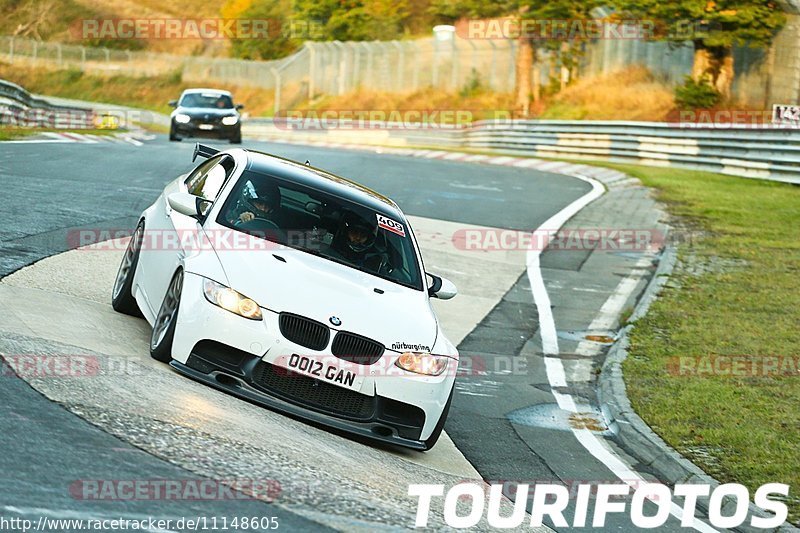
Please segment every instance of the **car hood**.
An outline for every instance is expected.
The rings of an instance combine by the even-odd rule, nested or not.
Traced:
[[[265,241],[247,236],[251,244],[243,250],[216,250],[231,288],[254,300],[262,307],[275,312],[289,312],[311,318],[336,330],[349,331],[381,342],[388,349],[401,350],[412,349],[401,345],[419,345],[419,351],[429,351],[435,343],[438,329],[437,322],[426,293],[399,285],[319,257],[288,247],[267,242],[269,249],[263,251]],[[342,322],[339,327],[332,326],[331,317],[336,317]]]
[[[226,109],[210,108],[182,107],[178,107],[173,113],[181,113],[189,115],[193,117],[198,116],[220,117],[236,115],[239,113],[235,109],[231,108]]]

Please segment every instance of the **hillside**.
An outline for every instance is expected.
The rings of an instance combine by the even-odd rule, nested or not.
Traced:
[[[124,19],[134,19],[217,18],[227,0],[207,0],[200,2],[189,0],[173,0],[167,3],[156,0],[0,0],[0,12],[4,13],[0,20],[0,34],[34,38],[40,40],[66,42],[93,46],[185,54],[226,55],[230,43],[223,40],[205,41],[198,39],[169,40],[163,39],[137,40],[99,39],[83,39],[80,30],[83,20]]]

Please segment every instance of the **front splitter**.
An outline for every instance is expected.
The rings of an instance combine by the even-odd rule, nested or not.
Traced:
[[[396,434],[387,435],[378,433],[378,431],[385,430],[388,426],[373,422],[360,422],[344,420],[302,407],[262,392],[254,388],[235,375],[219,372],[212,374],[203,373],[177,361],[173,360],[169,363],[172,368],[181,374],[215,388],[256,404],[305,421],[329,427],[376,441],[422,451],[428,450],[424,442],[403,438]],[[222,374],[225,378],[224,383],[216,378]]]

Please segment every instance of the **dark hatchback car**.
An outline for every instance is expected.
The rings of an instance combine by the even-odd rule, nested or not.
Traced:
[[[241,143],[241,117],[239,112],[244,106],[240,104],[235,106],[230,92],[212,89],[187,89],[182,94],[179,100],[172,100],[169,105],[175,108],[170,117],[170,141],[179,141],[184,137],[199,137],[221,139],[226,139],[233,143]]]

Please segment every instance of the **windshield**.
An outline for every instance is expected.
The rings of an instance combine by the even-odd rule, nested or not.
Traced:
[[[225,226],[322,257],[414,289],[422,290],[421,276],[409,228],[392,216],[332,195],[275,177],[251,171],[245,171],[224,204],[217,221]]]
[[[224,109],[231,109],[234,107],[231,97],[227,95],[212,93],[187,93],[181,98],[180,106],[185,107],[209,108]]]

